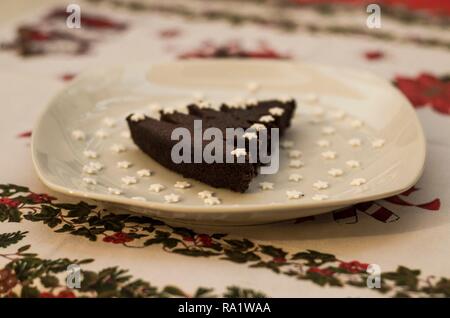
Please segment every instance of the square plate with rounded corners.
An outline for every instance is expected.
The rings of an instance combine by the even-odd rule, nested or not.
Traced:
[[[52,189],[67,194],[111,203],[145,215],[194,223],[225,225],[242,225],[274,222],[317,214],[357,203],[378,199],[399,193],[414,185],[422,173],[425,157],[425,140],[421,126],[411,105],[389,82],[367,73],[328,66],[281,61],[254,61],[229,60],[225,61],[187,61],[153,65],[135,65],[117,66],[91,71],[80,76],[52,100],[39,119],[33,132],[32,151],[34,165],[41,180]],[[192,103],[194,92],[200,92],[213,103],[225,102],[235,98],[275,98],[287,94],[297,99],[298,107],[292,126],[282,140],[293,141],[293,148],[280,150],[280,170],[274,175],[261,175],[254,179],[246,193],[241,194],[222,189],[216,189],[191,179],[192,188],[178,189],[173,187],[174,182],[184,180],[181,176],[164,168],[136,148],[127,134],[126,116],[132,112],[141,111],[151,113],[157,102],[162,108]],[[83,166],[90,161],[99,161],[105,168],[95,175],[96,185],[89,185],[83,182]],[[219,205],[206,205],[197,195],[202,190],[212,190],[221,201]],[[178,203],[166,203],[164,196],[170,193],[178,194],[181,199]],[[288,199],[286,192],[290,190],[302,191],[305,195],[298,199]],[[148,188],[151,183],[158,183],[167,187],[159,193],[150,192]],[[128,175],[136,177],[138,182],[133,185],[124,185],[120,178]],[[155,172],[149,177],[137,177],[136,172],[145,167]],[[71,134],[75,129],[86,133],[83,141],[75,140]],[[93,150],[100,155],[95,159],[88,159],[82,154],[86,150]],[[328,189],[317,190],[313,184],[319,180],[328,182]],[[115,144],[126,146],[127,152],[115,153],[110,148]],[[119,169],[116,162],[126,160],[133,164],[129,169]],[[261,190],[259,182],[270,182],[274,184],[273,190]],[[305,165],[300,168],[289,167],[290,160],[301,160]],[[352,180],[362,177],[366,182],[359,186],[351,186]],[[330,169],[340,169],[344,173],[340,176],[329,175]],[[251,82],[257,83],[261,88],[252,92],[248,89]],[[297,182],[288,179],[291,174],[301,175],[302,179]],[[348,167],[349,160],[359,161],[360,167]],[[108,188],[120,189],[121,195],[110,194]],[[374,147],[373,143],[381,139],[386,142],[380,147]],[[324,159],[330,151],[336,154],[336,159]],[[324,200],[317,200],[317,194],[325,194],[328,198]],[[293,158],[299,154],[290,150],[301,150],[302,158]],[[98,137],[98,129],[103,132],[103,138]],[[348,142],[352,138],[361,142],[353,141],[353,146]]]

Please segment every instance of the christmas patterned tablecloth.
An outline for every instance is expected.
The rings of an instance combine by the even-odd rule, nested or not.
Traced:
[[[155,1],[102,0],[80,1],[82,29],[67,29],[65,1],[48,0],[36,2],[11,0],[0,3],[0,91],[2,116],[0,131],[0,297],[306,297],[450,297],[450,50],[450,7],[443,1],[381,1],[382,26],[378,30],[366,27],[367,14],[363,1],[229,0],[189,0]],[[389,80],[407,96],[416,109],[427,138],[427,157],[423,176],[414,187],[399,195],[334,212],[271,225],[221,228],[172,224],[122,211],[110,211],[92,202],[66,197],[45,187],[38,179],[31,162],[30,137],[37,117],[52,97],[82,71],[100,64],[136,62],[154,63],[179,59],[228,57],[247,58],[288,59],[344,66],[371,71]],[[381,270],[381,288],[368,288],[368,264],[376,264]],[[71,265],[81,270],[83,279],[77,288]]]

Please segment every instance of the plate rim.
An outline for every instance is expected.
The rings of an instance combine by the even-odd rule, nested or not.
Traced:
[[[423,128],[418,117],[409,100],[394,87],[391,89],[397,91],[397,95],[406,102],[403,108],[412,114],[418,134],[420,161],[420,167],[414,176],[400,188],[381,192],[367,196],[361,197],[328,200],[304,203],[300,199],[291,202],[266,204],[249,204],[241,205],[235,204],[208,206],[202,205],[189,205],[162,203],[151,201],[140,201],[125,197],[67,188],[49,181],[40,170],[36,152],[36,140],[39,135],[39,129],[46,115],[51,109],[60,95],[91,74],[113,67],[127,67],[137,65],[137,63],[130,63],[97,67],[83,72],[73,81],[57,92],[40,112],[33,128],[33,133],[31,137],[31,156],[34,169],[42,183],[52,190],[73,197],[79,197],[106,202],[137,207],[154,211],[178,213],[189,213],[193,215],[206,214],[216,214],[231,213],[237,215],[253,212],[260,213],[268,213],[276,211],[289,211],[296,210],[300,211],[310,209],[338,207],[377,200],[404,192],[417,183],[423,173],[426,159],[426,143]],[[243,61],[239,59],[229,59],[225,61],[205,61],[198,58],[191,61],[198,63],[227,63],[231,62],[248,63],[257,62],[298,64],[316,67],[324,67],[350,71],[354,73],[365,75],[380,81],[387,82],[387,80],[368,71],[326,64],[295,61],[266,61],[262,59],[254,59],[250,61]],[[139,63],[148,67],[156,65],[183,63],[189,63],[189,61],[172,61],[152,64]],[[409,111],[407,105],[411,106]]]

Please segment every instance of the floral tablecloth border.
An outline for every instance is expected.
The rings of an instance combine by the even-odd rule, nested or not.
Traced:
[[[3,183],[0,187],[0,222],[19,222],[26,221],[42,223],[57,233],[69,233],[94,241],[100,240],[105,243],[120,244],[125,248],[145,248],[151,246],[157,246],[168,253],[174,253],[188,257],[213,257],[255,268],[264,268],[278,274],[290,276],[294,279],[311,281],[317,285],[339,287],[349,286],[367,288],[367,268],[369,264],[358,261],[344,261],[334,255],[313,250],[308,250],[289,253],[277,246],[257,244],[247,239],[229,238],[227,234],[218,233],[208,234],[195,232],[187,228],[171,226],[161,221],[149,217],[126,214],[114,214],[82,201],[75,203],[61,203],[57,199],[46,194],[38,194],[31,191],[26,187]],[[69,290],[61,285],[58,278],[54,275],[65,271],[69,264],[87,264],[94,260],[42,259],[37,255],[27,251],[32,247],[27,245],[17,249],[15,253],[0,253],[0,257],[10,260],[0,271],[0,295],[13,297],[19,295],[25,297],[76,296],[94,296],[153,297],[186,296],[180,289],[170,286],[159,289],[140,279],[132,280],[126,270],[115,267],[108,268],[98,272],[83,272],[84,277],[80,290]],[[396,270],[383,273],[381,277],[381,287],[373,291],[396,297],[450,297],[450,278],[422,277],[420,270],[400,265]],[[4,249],[17,243],[26,236],[27,232],[0,233],[0,248]],[[250,296],[263,297],[262,293],[233,286],[222,297],[241,296]],[[211,296],[212,290],[200,286],[192,297]]]

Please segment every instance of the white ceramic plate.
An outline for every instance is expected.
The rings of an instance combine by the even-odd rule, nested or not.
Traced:
[[[119,66],[85,73],[53,99],[39,120],[33,132],[32,151],[36,171],[43,182],[52,189],[68,194],[117,204],[133,211],[160,218],[181,220],[194,223],[227,224],[253,224],[279,221],[321,213],[356,203],[378,199],[402,192],[414,184],[421,175],[425,158],[425,143],[422,128],[411,105],[390,83],[367,73],[325,66],[279,61],[198,61],[178,62],[156,65],[137,65]],[[126,135],[127,129],[124,118],[131,112],[140,111],[151,112],[151,104],[158,103],[163,107],[172,107],[193,101],[193,92],[201,92],[210,100],[217,103],[237,98],[272,98],[287,94],[298,101],[298,111],[284,140],[293,141],[293,149],[282,149],[280,156],[280,171],[274,175],[259,175],[252,183],[247,193],[241,194],[221,189],[215,189],[194,180],[188,180],[193,186],[187,189],[174,189],[174,182],[184,180],[181,176],[164,168],[137,149]],[[94,176],[97,185],[89,185],[83,182],[83,166],[90,161],[99,161],[106,167]],[[221,205],[207,206],[196,194],[204,190],[212,190],[221,201]],[[289,167],[289,150],[301,150],[304,167],[297,169]],[[127,175],[136,176],[139,183],[125,186],[120,178]],[[290,190],[301,191],[306,195],[299,199],[288,199],[285,192]],[[159,193],[147,191],[151,183],[161,183],[167,188]],[[144,168],[150,168],[155,173],[150,177],[137,177],[136,171]],[[164,196],[170,193],[178,194],[181,199],[178,203],[166,203]],[[127,151],[117,154],[109,149],[114,144],[126,145]],[[86,136],[84,141],[75,140],[72,135],[73,130],[82,130]],[[95,150],[100,156],[96,159],[87,159],[82,152],[86,150]],[[329,183],[328,189],[317,190],[313,185],[318,179]],[[134,165],[128,169],[117,169],[117,161],[127,160]],[[274,182],[274,189],[262,191],[259,187],[260,182]],[[342,169],[344,175],[337,177],[329,176],[328,171],[334,168]],[[259,84],[261,88],[254,93],[248,90],[249,81]],[[298,182],[288,181],[291,173],[298,173],[304,178]],[[349,184],[356,178],[365,178],[365,184],[356,187]],[[336,159],[324,159],[322,152],[336,151]],[[360,162],[360,168],[351,168],[346,164],[350,159]],[[114,195],[107,192],[109,187],[121,189],[122,195]],[[386,141],[382,147],[374,148],[371,143],[379,139]],[[330,147],[321,147],[316,143],[321,139],[329,140]],[[348,141],[355,138],[363,143],[358,147],[351,146]],[[326,194],[327,200],[314,200],[315,194]],[[107,138],[100,138],[95,134],[100,129],[107,133]],[[114,126],[104,120],[113,118]],[[132,197],[143,197],[145,201],[136,200]],[[325,127],[334,127],[334,133]]]

